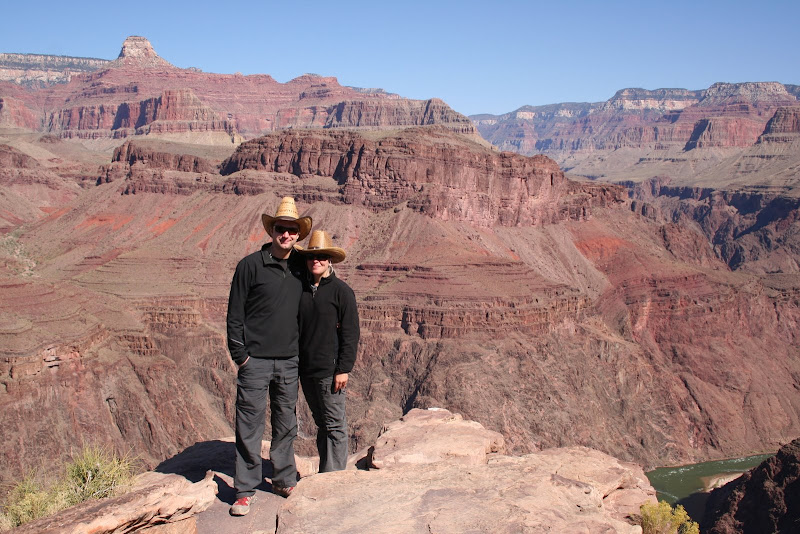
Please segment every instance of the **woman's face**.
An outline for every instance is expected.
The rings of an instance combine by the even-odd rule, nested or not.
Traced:
[[[307,266],[310,272],[315,276],[323,276],[327,273],[330,263],[330,257],[326,255],[309,255],[307,258]]]

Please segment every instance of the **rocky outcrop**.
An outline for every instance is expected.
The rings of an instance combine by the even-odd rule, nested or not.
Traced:
[[[478,136],[475,128],[468,118],[454,111],[441,100],[436,98],[425,101],[403,100],[344,101],[326,110],[327,116],[325,128],[391,129],[397,127],[421,126],[441,124],[446,126],[450,130],[461,134]]]
[[[199,156],[188,154],[178,154],[166,152],[157,152],[151,147],[141,145],[133,141],[127,141],[115,150],[112,158],[112,162],[123,162],[132,167],[137,164],[152,169],[162,169],[196,173],[210,172],[216,172],[216,166],[206,159]]]
[[[110,67],[163,68],[175,68],[170,63],[162,58],[156,53],[151,44],[145,37],[137,36],[130,36],[124,41],[118,58],[111,63]]]
[[[382,210],[403,203],[421,212],[439,219],[467,221],[480,225],[527,226],[587,215],[592,203],[588,200],[582,208],[560,210],[559,203],[571,187],[556,164],[544,156],[528,158],[508,153],[498,153],[454,135],[441,127],[437,129],[408,129],[399,134],[366,137],[354,132],[335,132],[293,131],[267,136],[244,143],[221,167],[222,175],[229,175],[245,170],[259,170],[303,176],[324,176],[334,178],[341,186],[343,201]],[[613,202],[613,196],[600,193],[599,198]]]
[[[371,468],[379,469],[426,465],[445,461],[465,466],[486,465],[488,454],[505,452],[502,434],[487,430],[477,422],[463,420],[463,416],[441,409],[431,408],[427,410],[413,409],[401,419],[385,426],[372,448],[366,461]],[[424,441],[419,438],[424,435]]]
[[[708,501],[702,527],[703,531],[712,534],[728,534],[769,532],[779,534],[786,534],[797,532],[800,525],[800,493],[797,488],[800,483],[800,439],[796,439],[779,450],[777,454],[735,480],[718,489],[713,490]]]
[[[110,534],[122,532],[143,532],[163,534],[197,534],[196,516],[205,510],[214,502],[217,491],[217,486],[210,471],[202,481],[192,483],[182,476],[149,472],[139,475],[127,494],[104,500],[92,500],[72,507],[54,516],[27,523],[13,531],[20,534],[53,534],[90,532],[94,534]]]
[[[762,143],[778,143],[794,142],[800,138],[800,106],[778,108],[773,116],[769,121],[766,126],[763,133],[757,142]]]
[[[15,98],[6,96],[7,97],[0,97],[0,127],[25,128],[35,130],[40,128],[40,121],[36,113],[27,107],[22,101]]]
[[[32,169],[41,168],[41,166],[36,159],[10,146],[4,144],[0,144],[0,168],[9,169],[7,168]]]
[[[312,469],[318,458],[295,457],[301,478],[288,501],[267,492],[267,485],[259,485],[247,518],[231,519],[228,512],[233,497],[234,443],[232,438],[199,442],[160,464],[156,471],[140,475],[131,494],[76,506],[57,515],[22,527],[20,532],[102,532],[156,532],[160,533],[254,531],[273,524],[276,532],[431,532],[460,532],[469,530],[505,532],[609,532],[638,533],[638,511],[642,503],[655,501],[655,493],[640,467],[584,447],[551,449],[520,457],[501,455],[502,437],[457,414],[442,409],[414,410],[387,426],[366,457],[363,450],[350,456],[346,471],[318,474]],[[355,499],[363,505],[359,513],[342,514],[331,524],[329,514],[347,507]],[[379,469],[368,464],[376,455],[389,460]],[[262,455],[268,459],[269,442],[262,442]]]
[[[586,448],[552,449],[520,457],[501,456],[492,451],[503,440],[474,422],[468,422],[445,410],[426,411],[412,410],[399,421],[388,426],[374,447],[374,455],[385,459],[380,470],[359,471],[351,470],[307,477],[301,480],[292,496],[279,511],[277,520],[279,533],[326,530],[333,532],[419,532],[442,531],[542,532],[579,530],[583,532],[641,532],[635,520],[640,504],[654,501],[654,493],[640,468]],[[337,515],[338,521],[331,523],[329,517],[357,498],[366,513]]]

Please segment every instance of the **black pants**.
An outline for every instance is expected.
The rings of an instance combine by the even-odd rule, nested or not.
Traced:
[[[318,428],[316,442],[320,460],[319,472],[324,472],[344,470],[346,466],[348,453],[348,438],[345,405],[345,390],[341,389],[337,392],[332,392],[333,376],[322,378],[301,377],[303,392]]]

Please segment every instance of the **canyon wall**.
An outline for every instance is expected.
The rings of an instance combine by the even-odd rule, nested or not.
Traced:
[[[800,435],[800,359],[796,173],[798,147],[796,88],[775,84],[717,84],[706,90],[623,90],[607,102],[524,108],[507,117],[482,117],[477,124],[514,137],[500,146],[549,153],[530,157],[496,150],[480,140],[468,120],[437,99],[413,102],[388,93],[343,87],[333,78],[306,74],[282,85],[268,76],[217,75],[176,68],[157,56],[144,38],[130,38],[117,59],[98,70],[72,76],[68,82],[34,90],[0,81],[0,291],[0,406],[9,444],[0,457],[2,477],[15,478],[47,458],[66,459],[79,436],[124,451],[132,446],[149,467],[196,442],[231,434],[236,373],[224,345],[224,321],[230,277],[237,261],[265,242],[261,213],[272,213],[286,194],[349,254],[336,272],[356,290],[363,337],[347,397],[353,449],[372,443],[382,426],[415,408],[444,407],[502,434],[510,451],[524,453],[560,446],[582,445],[651,466],[772,451]],[[315,429],[306,406],[301,401],[298,451],[313,451]],[[575,182],[569,174],[595,178]]]
[[[11,69],[4,79],[15,83],[0,84],[0,96],[17,98],[25,111],[36,119],[32,122],[18,113],[7,116],[6,124],[57,134],[64,138],[99,139],[146,135],[196,137],[196,141],[208,144],[235,143],[272,131],[289,128],[357,128],[369,130],[440,124],[456,132],[479,137],[469,119],[453,110],[439,99],[410,100],[379,90],[367,90],[341,86],[335,78],[307,74],[281,84],[267,75],[242,76],[204,73],[196,69],[179,69],[159,56],[146,38],[133,36],[125,40],[118,58],[113,61],[16,55],[0,56],[0,65]],[[42,78],[35,67],[40,63],[46,66],[48,74],[41,84],[32,81]],[[81,68],[79,73],[69,69],[71,64]],[[220,134],[209,139],[208,132]]]
[[[570,181],[549,158],[500,153],[441,127],[426,127],[391,133],[328,130],[279,132],[244,143],[228,158],[189,144],[128,140],[91,174],[76,175],[76,162],[51,163],[53,149],[66,158],[70,140],[19,142],[9,154],[2,192],[71,191],[73,196],[40,201],[40,215],[25,224],[10,222],[0,251],[3,294],[14,297],[0,301],[0,332],[4,347],[0,394],[11,446],[0,459],[9,477],[35,466],[44,456],[66,458],[77,434],[122,450],[132,445],[151,466],[194,442],[231,434],[235,372],[224,345],[224,321],[230,277],[236,262],[265,241],[259,215],[272,212],[286,194],[349,254],[336,271],[357,293],[362,329],[359,356],[348,391],[348,413],[353,449],[373,442],[382,425],[417,407],[443,407],[463,414],[504,436],[510,451],[524,453],[556,446],[585,445],[646,466],[732,456],[770,449],[800,433],[800,407],[796,402],[800,290],[791,276],[728,268],[693,217],[668,217],[650,201],[628,198],[624,186]],[[315,429],[306,407],[301,401],[299,452],[313,452]],[[740,200],[726,197],[726,203],[745,209]]]
[[[717,190],[695,187],[670,186],[670,179],[657,178],[632,186],[633,210],[657,220],[681,222],[698,230],[708,239],[716,256],[726,263],[731,269],[742,269],[763,274],[768,273],[797,273],[800,256],[800,243],[797,238],[800,218],[800,200],[794,196],[778,193]]]
[[[29,87],[47,87],[54,84],[69,82],[72,76],[76,74],[95,71],[107,66],[110,61],[101,59],[34,54],[0,53],[0,80],[7,81]]]
[[[718,83],[705,90],[665,89],[653,90],[623,89],[606,102],[587,104],[559,104],[544,106],[528,106],[504,115],[478,115],[471,117],[483,137],[499,148],[529,155],[540,152],[547,154],[561,163],[573,152],[628,148],[664,150],[672,146],[687,150],[706,147],[744,147],[754,144],[777,107],[797,104],[797,99],[783,84],[772,82],[730,84]]]
[[[430,129],[407,129],[399,135],[379,134],[369,137],[353,132],[288,132],[264,137],[244,143],[221,167],[221,174],[227,175],[250,170],[292,174],[299,177],[320,176],[333,178],[341,187],[341,198],[345,203],[365,206],[378,210],[405,203],[412,209],[442,220],[467,221],[479,225],[524,226],[588,216],[592,202],[602,204],[622,201],[622,190],[569,184],[556,164],[544,156],[527,158],[508,153],[498,153],[458,137],[444,127]]]

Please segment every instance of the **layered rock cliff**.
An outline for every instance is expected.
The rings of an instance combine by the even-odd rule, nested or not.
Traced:
[[[759,139],[759,143],[766,142],[791,142],[797,139],[800,132],[800,106],[779,108],[767,124],[762,135]]]
[[[109,61],[102,59],[33,54],[5,53],[0,53],[0,80],[11,82],[28,87],[47,87],[54,84],[69,82],[72,76],[79,73],[92,72],[108,66]]]
[[[96,139],[143,135],[206,134],[210,132],[225,134],[212,139],[200,137],[206,144],[237,142],[236,134],[249,138],[271,131],[289,128],[348,128],[379,129],[440,124],[456,132],[478,136],[471,122],[438,99],[420,101],[404,99],[384,91],[366,90],[341,86],[335,78],[306,74],[283,84],[266,75],[241,76],[203,73],[195,69],[179,69],[160,57],[146,38],[133,36],[125,40],[117,60],[103,63],[75,58],[46,63],[54,68],[73,64],[85,66],[79,74],[71,71],[62,73],[64,83],[55,86],[38,88],[12,95],[0,86],[0,97],[12,96],[21,100],[26,110],[36,118],[36,125],[15,115],[6,120],[17,126],[43,130],[68,138]],[[165,116],[156,117],[159,106],[173,110]],[[10,62],[18,67],[30,64],[22,57]],[[35,73],[25,74],[32,79]]]
[[[714,255],[732,268],[761,273],[795,273],[798,267],[797,220],[797,198],[800,187],[800,139],[796,96],[788,86],[773,82],[731,84],[718,83],[703,91],[664,89],[653,91],[630,89],[619,91],[610,101],[598,104],[565,104],[536,108],[528,107],[500,117],[477,116],[478,130],[490,139],[520,153],[544,152],[556,160],[572,175],[582,175],[593,180],[623,184],[630,188],[634,211],[659,222],[680,222],[701,232],[710,243]]]
[[[570,186],[555,162],[543,156],[527,158],[508,153],[498,153],[454,135],[444,128],[423,130],[406,130],[398,135],[384,134],[368,137],[352,132],[332,133],[292,131],[259,138],[243,144],[220,168],[224,176],[251,169],[299,176],[328,176],[340,184],[342,200],[349,204],[363,205],[378,210],[404,203],[420,212],[442,220],[468,221],[479,225],[526,226],[589,215],[591,207],[591,195],[581,210],[564,209],[561,204],[571,187],[578,193],[579,187]],[[587,186],[585,191],[596,190],[599,194],[596,203],[621,202],[620,192],[605,191]]]
[[[778,107],[795,104],[798,99],[780,83],[765,82],[733,84],[718,83],[705,90],[661,89],[651,91],[640,89],[623,89],[606,102],[590,104],[564,104],[532,107],[528,106],[502,116],[480,115],[472,117],[482,136],[500,148],[526,154],[541,152],[549,155],[560,163],[565,162],[571,153],[598,150],[615,150],[626,148],[665,150],[673,146],[686,150],[711,147],[743,147],[752,145],[763,131],[767,122]]]
[[[34,111],[25,106],[22,101],[12,97],[8,96],[0,98],[0,127],[19,127],[34,130],[40,128],[40,120]]]
[[[273,212],[282,196],[288,195],[349,253],[336,272],[356,291],[362,316],[362,341],[347,397],[353,448],[371,444],[382,426],[414,408],[446,407],[501,433],[509,450],[522,454],[559,446],[588,446],[621,458],[651,465],[733,456],[772,448],[800,434],[798,337],[798,284],[794,277],[770,271],[730,270],[693,218],[673,217],[643,198],[631,203],[620,185],[570,181],[549,158],[504,154],[443,128],[421,127],[399,132],[329,130],[278,132],[242,144],[238,150],[147,138],[131,140],[114,153],[85,154],[87,144],[23,132],[10,139],[10,177],[2,183],[2,205],[46,189],[34,210],[8,221],[0,250],[3,291],[14,298],[0,300],[0,334],[5,348],[0,402],[13,449],[2,454],[3,472],[15,477],[45,455],[65,457],[76,434],[122,449],[132,443],[151,466],[191,443],[230,433],[236,373],[224,346],[224,320],[231,273],[237,261],[265,242],[260,214]],[[314,449],[314,425],[301,402],[299,451]],[[113,69],[94,80],[122,102],[145,86],[103,86]],[[726,196],[720,214],[748,209],[745,200]],[[24,168],[28,157],[44,168]],[[714,195],[685,201],[710,202]]]

